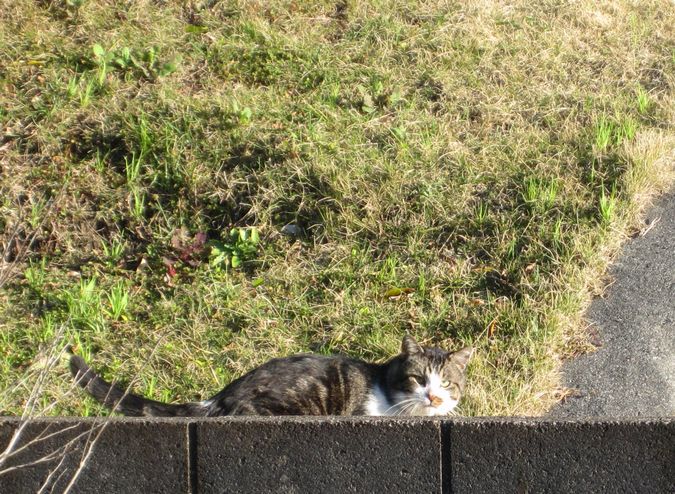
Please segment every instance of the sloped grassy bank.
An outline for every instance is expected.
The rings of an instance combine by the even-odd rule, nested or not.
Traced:
[[[477,349],[462,414],[540,414],[561,395],[556,374],[560,359],[585,349],[581,313],[614,251],[637,224],[641,207],[671,180],[673,152],[673,5],[667,2],[492,3],[400,2],[29,2],[6,2],[0,12],[1,121],[3,130],[0,159],[0,238],[3,256],[0,301],[0,406],[6,413],[99,414],[99,407],[74,390],[57,352],[68,341],[109,378],[118,377],[153,399],[192,400],[219,390],[226,382],[272,357],[302,351],[341,352],[376,361],[395,353],[404,332],[449,349],[472,343]]]

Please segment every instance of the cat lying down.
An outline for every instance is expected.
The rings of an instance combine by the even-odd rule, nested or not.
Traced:
[[[327,356],[304,354],[271,360],[232,382],[212,398],[203,401],[183,404],[166,404],[129,393],[118,387],[103,380],[77,355],[71,355],[70,368],[77,382],[97,400],[113,410],[128,416],[156,416],[295,415],[446,416],[451,413],[461,398],[465,384],[465,370],[473,350],[468,347],[453,353],[437,348],[422,348],[410,335],[403,338],[401,353],[381,365],[342,356]]]

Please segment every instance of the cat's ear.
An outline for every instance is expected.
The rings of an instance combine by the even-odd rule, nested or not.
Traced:
[[[423,353],[423,348],[409,335],[405,335],[402,341],[401,352],[407,355],[411,355]]]
[[[466,347],[449,355],[451,361],[459,367],[462,372],[465,371],[467,365],[474,351],[473,347]]]

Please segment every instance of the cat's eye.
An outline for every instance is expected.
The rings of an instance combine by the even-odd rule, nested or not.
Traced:
[[[451,383],[448,381],[443,381],[441,384],[441,385],[443,388],[447,388],[450,387]]]
[[[423,378],[420,376],[408,376],[408,378],[407,378],[411,383],[421,385],[423,382]]]

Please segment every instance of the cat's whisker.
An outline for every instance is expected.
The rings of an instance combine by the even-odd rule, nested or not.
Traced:
[[[387,415],[389,411],[398,407],[401,407],[411,402],[417,401],[417,398],[409,398],[411,399],[406,399],[398,402],[393,405],[384,411],[383,415]]]
[[[414,413],[422,403],[419,399],[413,399],[413,400],[400,410],[399,415],[414,415]]]
[[[402,415],[407,411],[405,410],[409,409],[412,404],[413,403],[404,403],[406,404],[401,404],[400,408],[395,411],[392,415],[394,416],[398,416]]]
[[[406,413],[412,410],[416,410],[418,406],[422,403],[419,399],[415,398],[414,399],[408,400],[407,399],[408,403],[406,403],[404,407],[401,408],[396,415],[400,416],[401,415],[414,415]]]

